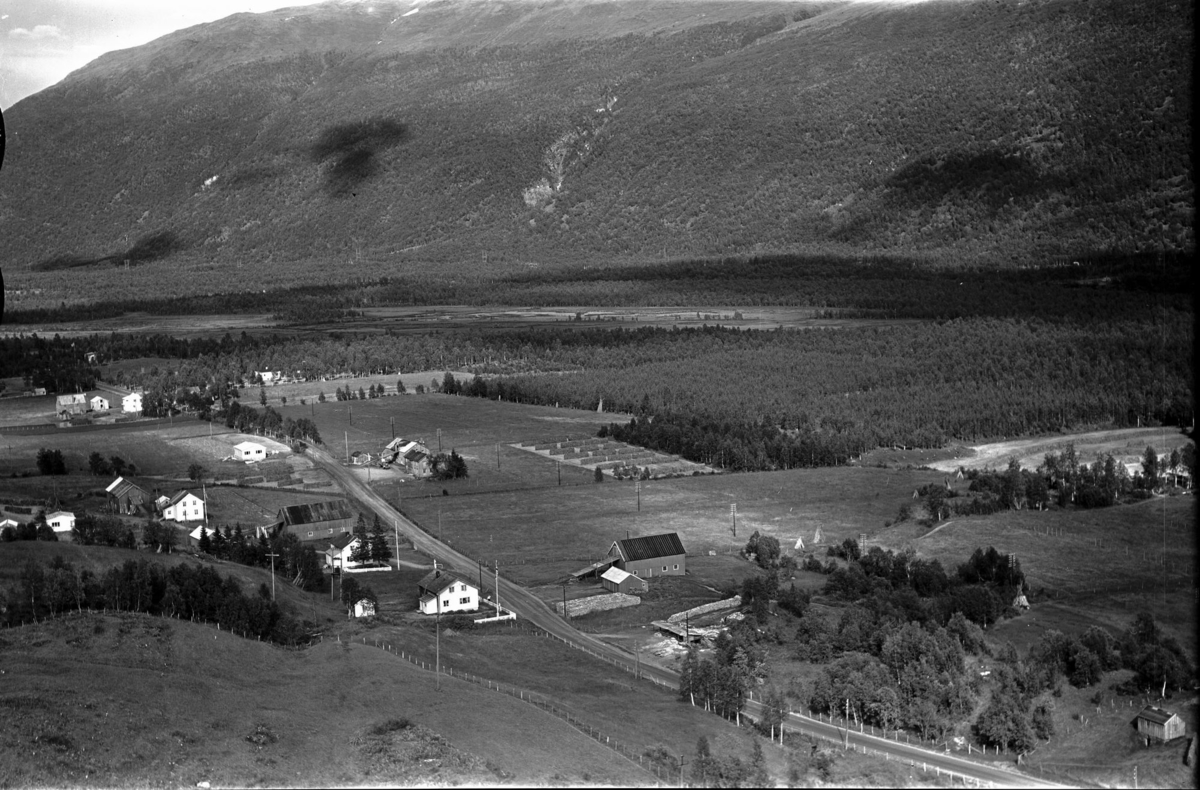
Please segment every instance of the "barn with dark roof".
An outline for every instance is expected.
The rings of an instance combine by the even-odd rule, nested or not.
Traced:
[[[345,532],[351,532],[355,525],[356,514],[345,499],[326,501],[288,506],[280,509],[278,516],[279,529],[294,534],[302,541],[321,541],[326,542]]]
[[[614,558],[614,565],[624,571],[644,579],[665,575],[684,575],[686,571],[686,552],[677,533],[671,532],[662,534],[614,541],[608,553],[609,557]]]

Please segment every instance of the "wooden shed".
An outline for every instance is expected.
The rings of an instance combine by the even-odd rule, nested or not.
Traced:
[[[1186,727],[1184,721],[1175,713],[1153,706],[1147,706],[1137,715],[1136,724],[1139,734],[1146,738],[1166,742],[1178,737],[1183,737],[1186,733]]]
[[[645,593],[648,589],[648,583],[643,579],[615,567],[611,567],[600,577],[603,588],[612,592],[631,594]]]

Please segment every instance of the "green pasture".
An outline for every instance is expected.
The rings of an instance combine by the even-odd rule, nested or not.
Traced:
[[[844,467],[680,478],[641,482],[639,508],[637,482],[610,480],[585,485],[474,493],[465,487],[446,496],[404,497],[401,509],[426,529],[470,556],[489,564],[498,560],[515,581],[525,584],[550,584],[607,553],[614,539],[678,531],[690,556],[737,553],[754,530],[777,537],[788,550],[802,537],[808,549],[818,527],[823,535],[821,547],[865,532],[873,536],[909,501],[916,486],[945,479],[943,474],[926,471]],[[730,510],[736,504],[736,531]]]

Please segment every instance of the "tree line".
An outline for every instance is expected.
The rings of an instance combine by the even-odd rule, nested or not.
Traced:
[[[1089,464],[1079,459],[1072,443],[1059,453],[1046,453],[1042,463],[1034,470],[1023,469],[1016,459],[1011,460],[1003,472],[987,469],[962,470],[963,475],[969,482],[968,495],[964,496],[948,484],[926,484],[916,491],[931,524],[951,516],[989,515],[1003,510],[1029,508],[1044,509],[1048,507],[1091,509],[1145,499],[1165,486],[1192,485],[1196,471],[1195,445],[1190,443],[1160,456],[1153,446],[1147,446],[1141,455],[1140,468],[1131,476],[1126,466],[1109,453]],[[903,505],[895,522],[901,522],[913,516],[912,506]]]
[[[11,626],[70,611],[105,610],[139,612],[218,624],[225,630],[285,645],[299,644],[307,638],[307,627],[285,613],[272,601],[269,588],[264,583],[252,595],[244,593],[239,582],[232,576],[221,577],[213,568],[201,564],[181,563],[168,569],[144,559],[128,560],[99,574],[85,568],[79,570],[57,554],[45,567],[31,558],[22,568],[17,585],[7,591],[2,618]]]

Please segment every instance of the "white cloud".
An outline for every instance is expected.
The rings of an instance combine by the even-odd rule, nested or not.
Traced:
[[[42,24],[34,26],[32,30],[20,27],[12,29],[9,33],[9,37],[14,39],[35,40],[55,39],[64,40],[67,38],[57,26],[53,25]]]

